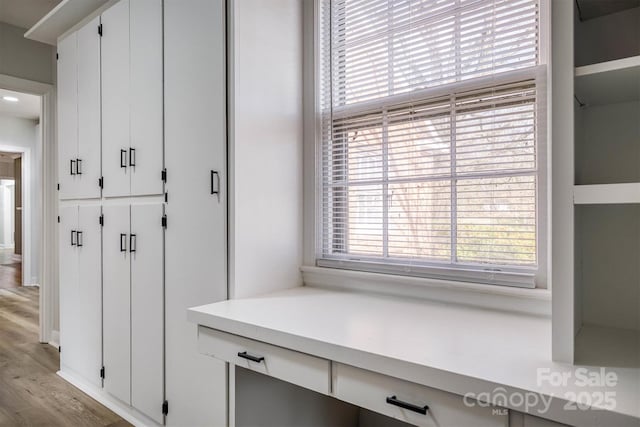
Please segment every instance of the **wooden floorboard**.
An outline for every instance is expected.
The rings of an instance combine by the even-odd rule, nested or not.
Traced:
[[[38,309],[39,289],[35,287],[21,287],[9,289],[0,289],[0,426],[103,426],[122,427],[131,425],[117,415],[64,380],[56,374],[59,366],[59,353],[53,346],[38,343]]]

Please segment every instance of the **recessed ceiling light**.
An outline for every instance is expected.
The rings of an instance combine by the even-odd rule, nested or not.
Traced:
[[[3,96],[3,100],[10,102],[17,102],[20,100],[16,97],[10,96]]]

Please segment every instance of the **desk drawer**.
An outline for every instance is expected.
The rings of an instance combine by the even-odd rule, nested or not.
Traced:
[[[380,374],[346,365],[335,363],[333,369],[333,394],[336,398],[356,405],[418,426],[441,427],[506,427],[508,423],[507,410],[497,411],[494,415],[492,407],[466,406],[461,396]],[[424,410],[425,405],[429,406],[424,414],[415,411]],[[406,408],[408,403],[412,408]]]
[[[330,374],[330,361],[261,342],[216,330],[199,326],[199,351],[203,353],[244,368],[280,379],[323,394],[329,394]]]

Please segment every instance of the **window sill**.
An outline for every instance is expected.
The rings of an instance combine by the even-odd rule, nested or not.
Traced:
[[[376,273],[312,266],[302,266],[301,271],[305,285],[323,288],[368,292],[399,297],[418,298],[448,303],[474,306],[483,308],[503,310],[525,314],[549,317],[551,313],[551,291],[546,289],[529,289],[473,283]]]

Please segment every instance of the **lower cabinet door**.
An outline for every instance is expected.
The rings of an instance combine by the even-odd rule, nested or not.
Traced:
[[[76,243],[78,258],[78,276],[76,317],[78,325],[77,334],[78,345],[80,352],[78,369],[80,374],[92,383],[101,386],[100,369],[102,365],[102,306],[101,283],[102,272],[101,265],[101,227],[99,221],[101,206],[79,206],[77,241]]]
[[[133,407],[159,423],[163,423],[162,405],[164,398],[164,363],[163,359],[164,345],[164,285],[163,281],[164,231],[162,224],[163,207],[160,203],[151,205],[132,205],[131,210],[131,236],[130,241],[131,273],[131,403]]]
[[[131,358],[131,343],[130,256],[130,208],[128,204],[121,206],[103,206],[104,217],[103,238],[103,264],[104,268],[103,281],[103,354],[105,371],[104,388],[111,394],[127,404],[131,404]]]
[[[78,307],[77,297],[78,293],[78,255],[76,243],[78,226],[78,206],[69,207],[60,207],[59,212],[60,221],[59,228],[59,283],[60,327],[60,344],[61,348],[60,361],[62,371],[72,371],[76,374],[80,374],[78,367],[82,364],[82,354],[78,345],[78,339],[80,324],[77,311]]]

